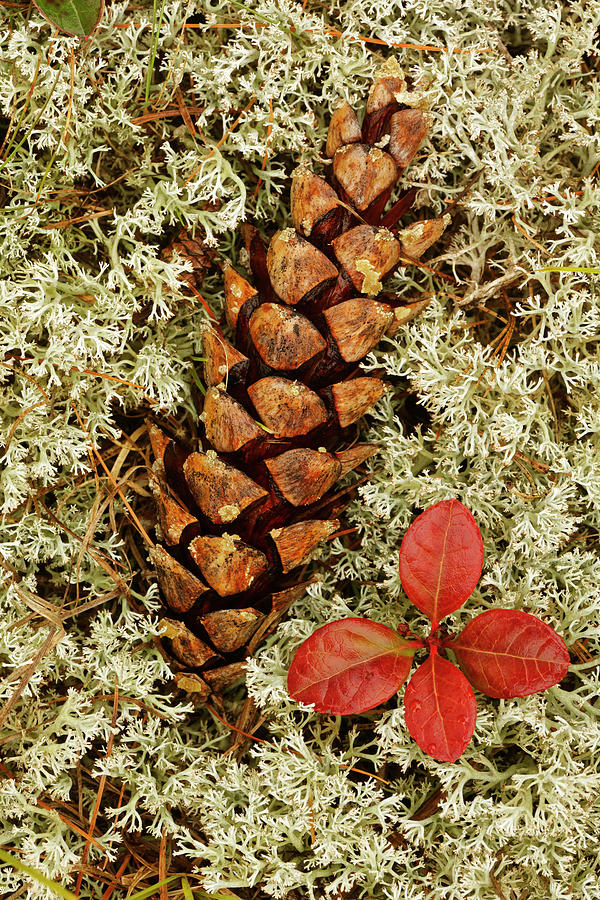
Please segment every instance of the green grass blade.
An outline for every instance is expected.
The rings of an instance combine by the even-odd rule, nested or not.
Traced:
[[[183,892],[185,900],[194,900],[194,896],[188,881],[187,877],[183,876],[181,880],[181,885]]]
[[[0,860],[8,865],[12,866],[19,871],[29,876],[54,892],[65,900],[77,900],[76,895],[60,884],[50,879],[37,870],[25,864],[16,856],[0,848]]]
[[[157,882],[153,885],[129,896],[128,900],[144,900],[149,897],[153,896],[162,885],[165,885],[181,877],[180,875],[175,874],[167,877]]]
[[[145,102],[148,103],[150,93],[155,60],[158,48],[159,37],[164,15],[165,0],[162,0],[158,23],[156,19],[157,11],[157,0],[153,0],[153,17],[152,40],[145,87]]]
[[[544,267],[539,271],[548,271],[561,272],[559,271],[585,273],[600,274],[600,267],[577,267],[561,266],[555,267],[547,266],[549,267]]]
[[[206,396],[206,388],[195,369],[191,370],[192,377],[196,386],[202,394],[204,396]]]

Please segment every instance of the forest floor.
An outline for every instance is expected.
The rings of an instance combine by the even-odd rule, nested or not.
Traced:
[[[0,513],[0,565],[5,576],[0,601],[0,846],[0,892],[4,897],[186,900],[355,900],[600,900],[600,714],[598,675],[600,620],[600,275],[599,0],[460,0],[222,0],[108,5],[89,40],[61,34],[34,6],[0,0]],[[248,664],[247,678],[215,705],[200,708],[174,687],[172,667],[159,639],[160,600],[144,537],[154,528],[145,419],[149,414],[190,443],[197,432],[197,385],[202,323],[223,310],[222,263],[244,266],[241,221],[253,221],[267,238],[289,222],[289,178],[300,161],[320,168],[330,112],[345,99],[361,113],[376,69],[394,56],[431,113],[431,130],[405,177],[417,193],[413,218],[432,216],[458,201],[452,225],[421,266],[401,268],[390,286],[408,299],[428,296],[427,309],[368,357],[367,369],[383,372],[394,385],[366,422],[366,437],[382,446],[344,515],[346,530],[315,563],[316,580]],[[361,717],[337,718],[299,709],[286,692],[286,672],[296,647],[319,625],[348,615],[422,630],[426,622],[407,601],[398,576],[398,547],[416,513],[451,497],[469,507],[483,535],[485,556],[482,580],[453,626],[496,604],[533,613],[558,630],[573,660],[567,679],[543,693],[511,701],[479,697],[474,739],[455,763],[438,763],[423,753],[406,732],[401,694]],[[196,261],[164,251],[184,229],[201,243]],[[252,705],[252,737],[234,731]],[[197,276],[192,292],[185,281],[193,265]]]

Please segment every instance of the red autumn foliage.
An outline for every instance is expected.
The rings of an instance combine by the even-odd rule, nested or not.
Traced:
[[[430,655],[416,670],[405,690],[405,719],[409,731],[421,748],[437,760],[452,761],[461,755],[471,739],[476,719],[476,703],[473,691],[465,676],[450,662],[439,655],[435,646]]]
[[[473,688],[498,699],[519,697],[547,689],[564,678],[569,666],[569,653],[561,637],[549,626],[533,615],[517,610],[491,609],[475,617],[458,635],[448,636],[439,628],[439,620],[460,607],[473,592],[483,567],[483,544],[480,531],[470,512],[456,499],[435,504],[419,516],[408,529],[400,549],[400,576],[405,592],[414,605],[432,621],[431,631],[425,641],[410,633],[408,639],[384,625],[358,618],[334,621],[316,630],[298,649],[288,673],[288,691],[294,699],[314,706],[318,712],[348,715],[364,712],[392,697],[409,675],[414,653],[426,647],[431,653],[411,677],[405,692],[405,721],[410,734],[424,752],[440,761],[456,761],[471,740],[476,720],[476,705]],[[448,650],[453,653],[462,671],[446,658]]]
[[[470,621],[460,634],[448,645],[455,655],[460,666],[475,688],[491,697],[510,698],[528,695],[546,689],[564,678],[569,661],[567,650],[560,636],[549,626],[533,615],[517,610],[496,609],[486,611]]]
[[[461,607],[474,590],[482,571],[484,554],[482,537],[473,516],[458,500],[439,502],[417,518],[408,530],[402,542],[399,557],[400,576],[405,592],[413,604],[431,620],[432,628],[436,628],[442,618]]]
[[[306,703],[315,703],[319,711],[340,714],[361,712],[379,705],[393,695],[408,676],[418,643],[406,640],[386,626],[362,618],[350,618],[326,624],[318,629],[298,650],[288,676],[288,689],[294,698]]]

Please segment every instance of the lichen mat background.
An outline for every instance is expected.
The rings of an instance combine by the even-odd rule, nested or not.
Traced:
[[[196,894],[265,898],[497,898],[598,898],[598,617],[600,480],[598,474],[598,284],[593,271],[543,271],[544,267],[598,267],[598,3],[488,3],[485,9],[438,0],[410,3],[250,3],[242,8],[217,1],[208,12],[176,3],[157,11],[113,4],[88,43],[59,35],[37,13],[3,5],[0,14],[0,138],[21,122],[0,174],[0,339],[2,343],[2,565],[7,575],[3,589],[0,844],[83,898],[124,897],[171,875],[168,893],[182,896],[182,873]],[[361,110],[377,67],[391,55],[424,91],[432,118],[430,133],[410,168],[418,215],[438,215],[483,168],[460,207],[458,226],[426,262],[444,275],[407,267],[392,286],[402,294],[433,293],[427,309],[369,358],[368,368],[398,387],[380,400],[362,439],[382,445],[367,483],[345,513],[345,526],[359,531],[330,544],[316,582],[250,662],[246,686],[265,721],[241,753],[226,753],[232,733],[219,719],[172,692],[172,672],[155,645],[159,602],[150,562],[120,494],[150,524],[142,413],[162,416],[189,435],[204,306],[177,289],[187,263],[161,254],[180,226],[205,231],[220,260],[239,264],[243,215],[270,234],[289,223],[289,177],[300,162],[317,165],[331,112],[342,99]],[[477,729],[468,751],[453,765],[426,759],[406,734],[400,695],[382,710],[349,721],[299,712],[284,688],[294,649],[320,624],[347,616],[364,616],[393,627],[414,614],[401,590],[397,568],[398,544],[418,509],[456,496],[472,511],[483,533],[486,564],[466,617],[494,605],[527,610],[555,626],[572,652],[569,678],[544,694],[507,702],[478,697]],[[2,864],[1,889],[34,898],[53,896],[44,886]],[[222,311],[222,274],[214,259],[198,291],[217,315]],[[215,713],[234,723],[247,696],[240,686]],[[397,420],[418,409],[410,435]],[[94,444],[122,493],[112,483],[90,445]],[[120,436],[125,423],[137,449]]]

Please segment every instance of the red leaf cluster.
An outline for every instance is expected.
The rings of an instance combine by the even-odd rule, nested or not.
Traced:
[[[431,620],[431,632],[425,641],[409,633],[410,640],[387,627],[358,617],[332,622],[316,630],[298,649],[288,673],[288,691],[294,699],[313,705],[318,712],[349,715],[367,711],[390,698],[408,677],[415,652],[426,647],[430,655],[417,668],[405,690],[405,722],[411,735],[424,752],[440,761],[456,761],[471,740],[476,720],[476,702],[472,687],[494,698],[514,698],[541,691],[561,681],[569,668],[569,654],[563,639],[549,626],[531,614],[516,610],[492,609],[477,616],[456,636],[447,636],[439,627],[440,620],[463,605],[475,588],[483,567],[483,543],[479,529],[471,513],[457,500],[439,502],[420,515],[409,528],[400,547],[400,579],[410,601]],[[459,669],[447,657],[448,650],[455,656]]]

